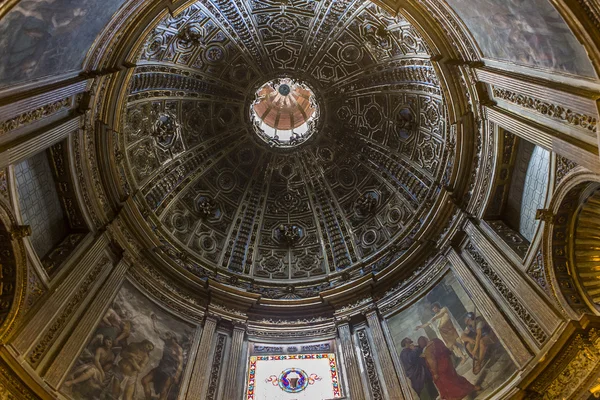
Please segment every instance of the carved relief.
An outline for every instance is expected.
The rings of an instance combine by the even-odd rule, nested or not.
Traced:
[[[377,371],[376,362],[373,357],[371,348],[367,334],[365,330],[359,330],[356,334],[358,338],[358,343],[365,366],[367,374],[367,379],[370,389],[371,399],[376,400],[383,400],[384,398],[383,392]]]
[[[4,360],[0,360],[0,395],[3,400],[40,400],[40,399],[28,385],[24,382],[15,374],[10,366],[6,364]]]
[[[528,396],[535,400],[540,399],[556,400],[568,398],[573,398],[578,394],[587,396],[591,395],[585,388],[591,385],[598,371],[600,362],[600,337],[596,329],[592,329],[588,332],[579,333],[567,342],[559,354],[527,390],[532,394]]]
[[[72,97],[68,97],[49,104],[44,105],[33,110],[24,113],[5,121],[0,121],[0,136],[23,127],[70,108],[72,103]]]
[[[522,107],[533,110],[543,115],[554,119],[583,129],[595,135],[597,129],[598,121],[597,116],[591,116],[575,112],[561,105],[554,104],[529,96],[521,94],[505,89],[494,87],[493,92],[495,97],[515,104]]]
[[[556,185],[560,184],[567,174],[572,170],[578,166],[578,164],[562,156],[557,154],[556,157],[556,176],[555,181]]]
[[[476,264],[484,274],[504,298],[513,310],[525,324],[531,335],[536,341],[540,345],[544,343],[548,338],[548,336],[537,322],[531,313],[522,303],[517,297],[506,285],[502,279],[498,274],[488,263],[471,242],[465,248],[466,252],[472,257]]]
[[[83,300],[88,294],[100,274],[105,268],[110,261],[107,257],[103,257],[79,285],[78,289],[71,297],[62,309],[60,313],[53,321],[52,325],[47,329],[42,337],[37,343],[35,347],[30,351],[27,357],[27,361],[33,366],[37,366],[52,344],[65,327],[65,326]]]
[[[214,352],[212,366],[211,366],[206,397],[207,400],[213,400],[216,398],[221,370],[224,354],[224,349],[227,337],[226,335],[222,334],[218,334],[216,344],[214,348]],[[226,379],[233,379],[233,377],[226,377]]]

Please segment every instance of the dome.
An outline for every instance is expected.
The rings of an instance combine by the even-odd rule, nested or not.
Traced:
[[[366,1],[338,12],[343,25],[313,37],[314,23],[325,18],[327,10],[312,3],[287,3],[282,9],[253,7],[254,21],[248,16],[229,31],[223,30],[216,19],[197,2],[176,17],[163,18],[148,36],[128,85],[121,126],[124,179],[140,211],[161,243],[156,250],[169,256],[185,254],[187,268],[200,277],[213,274],[252,280],[252,285],[308,285],[325,290],[343,275],[359,277],[380,269],[382,259],[387,264],[401,257],[413,243],[416,232],[427,223],[431,204],[435,202],[453,164],[444,100],[425,43],[408,21]],[[193,41],[189,32],[198,32]],[[249,29],[258,22],[258,30]]]
[[[92,400],[113,399],[312,399],[392,400],[407,399],[583,399],[600,397],[600,191],[599,123],[600,91],[600,7],[590,0],[67,0],[36,1],[8,0],[0,5],[0,273],[0,398]]]

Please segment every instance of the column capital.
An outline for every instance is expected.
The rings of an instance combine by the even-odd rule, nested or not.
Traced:
[[[232,320],[233,329],[234,333],[236,331],[241,331],[246,332],[247,328],[247,325],[245,321],[235,320],[233,322]]]
[[[19,239],[33,235],[32,234],[32,229],[30,225],[17,225],[13,226],[10,232],[11,238],[14,240]]]

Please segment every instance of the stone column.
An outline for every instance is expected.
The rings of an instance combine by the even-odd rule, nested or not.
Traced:
[[[353,400],[365,400],[364,393],[361,381],[361,377],[358,362],[352,341],[349,322],[347,321],[340,321],[338,325],[338,333],[342,349],[344,360],[346,375],[350,392],[348,397],[349,397]]]
[[[206,384],[209,373],[210,366],[209,357],[218,320],[216,316],[208,315],[205,320],[200,343],[196,356],[191,378],[189,384],[186,400],[194,400],[204,398],[204,392],[206,389]]]
[[[394,366],[388,346],[386,341],[384,335],[376,309],[373,309],[366,312],[365,314],[369,328],[370,328],[381,369],[387,390],[388,394],[391,399],[396,399],[400,400],[404,398],[401,389],[398,377],[395,372],[396,370]]]
[[[233,378],[238,375],[238,369],[240,362],[241,353],[244,341],[245,333],[245,325],[241,323],[234,323],[234,327],[232,337],[227,366],[225,373],[225,382],[222,399],[227,400],[239,398],[240,387],[238,387],[238,380]]]

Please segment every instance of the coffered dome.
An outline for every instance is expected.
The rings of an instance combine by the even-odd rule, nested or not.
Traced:
[[[229,280],[248,279],[248,289],[264,291],[253,286],[259,281],[269,285],[306,285],[307,295],[332,286],[336,282],[384,268],[402,256],[414,242],[415,235],[427,225],[442,185],[449,183],[453,158],[443,97],[424,42],[411,25],[401,17],[393,17],[369,1],[335,2],[329,8],[318,2],[246,2],[244,11],[225,8],[217,10],[197,2],[175,17],[164,17],[145,39],[145,44],[127,88],[119,145],[124,156],[120,175],[153,233],[161,242],[155,251],[200,277],[224,275]]]

